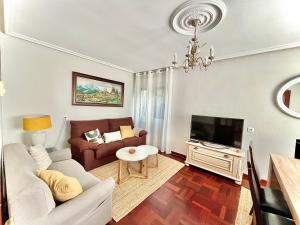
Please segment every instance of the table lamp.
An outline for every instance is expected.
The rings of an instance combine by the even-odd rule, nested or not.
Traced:
[[[23,129],[26,131],[31,132],[32,144],[33,145],[40,145],[38,144],[45,146],[46,142],[46,130],[50,128],[51,128],[51,120],[50,115],[32,115],[30,116],[24,116],[23,119]]]

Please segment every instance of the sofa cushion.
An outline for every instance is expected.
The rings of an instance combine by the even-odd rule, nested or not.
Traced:
[[[110,129],[111,132],[118,131],[120,130],[120,126],[125,126],[130,125],[133,129],[134,127],[133,121],[131,117],[126,117],[128,118],[111,119],[107,120],[109,121],[109,125]]]
[[[95,185],[100,182],[97,178],[86,172],[82,166],[77,162],[76,161],[71,159],[72,160],[68,160],[56,162],[52,163],[48,169],[51,170],[57,170],[61,172],[67,176],[75,177],[79,182],[81,184],[82,188],[84,191]]]
[[[99,145],[96,151],[96,155],[97,159],[104,158],[102,157],[110,156],[116,154],[116,151],[124,147],[124,145],[123,141],[114,141],[116,142],[106,143]]]
[[[79,121],[70,121],[71,129],[71,138],[80,137],[84,137],[84,133],[89,131],[94,130],[98,128],[101,134],[105,133],[110,132],[109,127],[109,123],[107,119],[103,119],[105,120],[97,120]]]
[[[136,146],[143,145],[144,143],[142,138],[140,137],[129,137],[131,138],[126,138],[122,140],[126,148],[127,147],[132,146]]]

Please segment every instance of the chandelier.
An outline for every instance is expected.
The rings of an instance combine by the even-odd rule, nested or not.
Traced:
[[[190,69],[194,69],[195,67],[199,66],[202,71],[203,68],[206,72],[208,66],[210,66],[215,57],[214,55],[214,51],[213,47],[210,47],[210,52],[209,56],[202,57],[198,54],[200,54],[200,49],[206,45],[206,43],[200,46],[199,43],[197,36],[197,29],[201,24],[201,23],[200,19],[191,19],[191,20],[187,22],[193,27],[194,27],[194,33],[193,38],[189,41],[188,50],[185,56],[186,57],[183,63],[183,67],[186,73],[188,73]],[[175,52],[174,57],[174,61],[171,63],[173,64],[175,68],[177,64],[177,55]]]

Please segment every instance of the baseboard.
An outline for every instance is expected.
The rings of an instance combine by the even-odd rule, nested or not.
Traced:
[[[175,156],[179,157],[183,159],[186,159],[186,155],[183,155],[183,154],[172,151],[171,150],[171,154]]]
[[[260,179],[260,185],[263,187],[267,187],[268,181],[263,179]],[[248,177],[248,175],[244,173],[243,175],[243,179],[248,180],[249,180]]]
[[[260,180],[260,185],[263,187],[267,187],[268,181],[263,179]]]

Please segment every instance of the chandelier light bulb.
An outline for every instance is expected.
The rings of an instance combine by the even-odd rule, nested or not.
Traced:
[[[212,45],[210,48],[210,56],[213,57],[214,57],[214,47]]]
[[[174,56],[174,62],[177,62],[177,53],[175,51]]]

